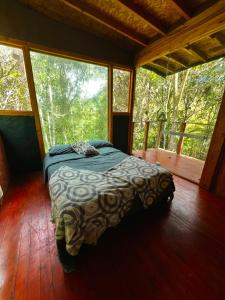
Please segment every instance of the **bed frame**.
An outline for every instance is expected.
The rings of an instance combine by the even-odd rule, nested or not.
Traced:
[[[78,270],[77,265],[77,260],[78,256],[73,256],[69,254],[66,250],[66,245],[65,240],[56,240],[56,242],[58,254],[59,259],[63,267],[64,271],[64,272],[69,273]],[[165,209],[170,207],[170,205],[174,197],[174,195],[175,187],[173,182],[172,180],[167,188],[161,195],[154,204],[151,205],[148,209],[148,210],[152,210],[156,207],[160,207]],[[139,197],[137,195],[134,199],[132,207],[124,218],[129,218],[129,216],[133,215],[138,212],[144,210],[144,209],[141,202]]]

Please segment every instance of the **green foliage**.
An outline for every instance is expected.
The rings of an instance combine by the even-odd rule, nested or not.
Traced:
[[[181,123],[185,122],[187,124],[185,132],[193,135],[190,137],[185,137],[184,140],[182,153],[194,157],[205,160],[211,137],[218,112],[224,88],[225,76],[225,59],[221,59],[196,67],[182,72],[162,78],[154,73],[142,68],[138,70],[137,74],[136,93],[134,109],[134,121],[139,122],[146,120],[150,120],[150,128],[148,140],[148,148],[155,147],[155,141],[158,134],[159,122],[162,118],[165,121],[160,146],[165,149],[176,151],[176,146],[179,139],[180,127]],[[141,123],[136,123],[135,127],[133,149],[142,149],[143,145],[143,136]],[[171,131],[177,133],[176,135],[170,135]]]
[[[24,66],[22,50],[6,46],[0,45],[0,110],[31,110],[31,107],[29,99],[29,95],[24,68]]]
[[[108,132],[108,107],[107,84],[107,68],[48,55],[32,52],[31,55],[35,84],[44,139],[46,150],[53,145],[63,143],[74,143],[75,141],[93,139],[107,139]]]
[[[141,67],[137,73],[136,94],[134,106],[134,149],[142,149],[144,137],[144,121],[150,120],[148,147],[155,147],[160,128],[159,124],[163,121],[160,147],[176,152],[180,131],[182,127],[181,124],[186,124],[185,133],[190,134],[184,137],[182,153],[196,158],[205,159],[208,149],[212,133],[217,116],[224,87],[225,75],[225,58],[215,61],[163,78]],[[40,116],[46,150],[51,146],[60,143],[72,143],[78,140],[85,140],[97,138],[102,139],[107,139],[108,131],[108,109],[107,68],[54,56],[32,52],[31,57]],[[6,46],[0,46],[0,109],[25,110],[30,110],[31,108],[24,66],[22,50]],[[113,111],[127,111],[129,92],[129,71],[113,69]]]
[[[113,71],[113,111],[118,112],[127,112],[128,110],[129,91],[130,73],[129,71],[126,71],[114,68]]]

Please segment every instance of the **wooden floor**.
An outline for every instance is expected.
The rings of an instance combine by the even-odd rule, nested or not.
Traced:
[[[113,300],[158,299],[192,299],[210,299],[214,300],[225,299],[225,200],[220,199],[201,189],[196,185],[175,176],[176,194],[170,209],[144,211],[128,219],[117,228],[105,233],[97,246],[81,252],[79,256],[79,272],[72,274],[64,274],[58,261],[54,239],[54,228],[50,221],[50,204],[47,190],[42,182],[41,173],[35,173],[26,178],[20,178],[10,189],[0,213],[0,299],[38,299]]]
[[[191,181],[195,183],[199,183],[204,165],[205,162],[201,160],[186,156],[182,155],[178,155],[175,153],[167,150],[161,149],[149,149],[146,151],[141,150],[137,151],[134,151],[134,155],[141,157],[152,163],[159,162],[162,166],[166,168],[174,174]]]

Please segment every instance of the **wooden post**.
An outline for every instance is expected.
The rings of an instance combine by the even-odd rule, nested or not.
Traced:
[[[37,134],[41,158],[43,159],[45,154],[44,144],[43,139],[42,131],[39,114],[37,101],[35,87],[33,76],[32,66],[31,61],[29,49],[26,45],[23,48],[23,52],[25,67],[28,85],[30,96],[31,103],[33,114],[34,112],[34,117]]]
[[[222,100],[217,119],[212,137],[210,145],[207,156],[203,170],[200,182],[200,186],[208,190],[219,190],[217,184],[222,184],[220,182],[225,180],[222,178],[217,178],[223,175],[222,169],[225,168],[223,164],[225,164],[223,157],[224,156],[223,151],[223,146],[225,142],[225,122],[224,118],[225,112],[225,90],[224,92]],[[220,196],[224,196],[222,194],[218,193]]]
[[[156,142],[155,148],[159,148],[160,144],[161,137],[162,133],[163,125],[164,121],[160,121],[159,125],[158,134]]]
[[[146,151],[147,149],[148,141],[149,127],[149,121],[145,121],[144,130],[144,145],[143,150]]]
[[[129,114],[129,124],[128,141],[128,154],[130,154],[132,153],[133,135],[133,116],[134,100],[135,96],[136,78],[136,69],[134,68],[131,73],[130,77],[129,94],[128,112]]]
[[[133,141],[134,127],[134,123],[132,120],[131,124],[130,133],[130,147],[131,151],[130,149],[130,155],[132,153],[133,145]]]
[[[178,141],[177,145],[177,149],[176,153],[179,155],[180,155],[182,151],[183,145],[184,136],[183,135],[185,131],[186,127],[186,122],[182,122],[180,128],[180,134],[181,134]]]
[[[109,65],[108,68],[108,138],[110,142],[113,142],[113,118],[112,114],[113,110],[113,69],[112,65]]]

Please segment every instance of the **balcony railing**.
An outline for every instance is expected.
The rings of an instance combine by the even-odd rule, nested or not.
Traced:
[[[134,136],[133,141],[133,150],[142,150],[146,151],[148,147],[149,148],[161,148],[175,152],[179,155],[183,154],[200,159],[205,160],[207,154],[210,141],[213,130],[214,125],[212,124],[197,123],[181,122],[173,122],[171,123],[163,121],[152,121],[146,120],[144,121],[137,121],[133,122],[133,132]]]

